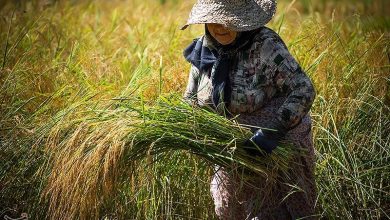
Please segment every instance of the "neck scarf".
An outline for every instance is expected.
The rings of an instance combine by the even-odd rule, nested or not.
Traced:
[[[205,37],[196,39],[184,50],[183,54],[186,60],[195,66],[201,72],[211,72],[211,80],[213,89],[212,94],[212,99],[214,106],[218,109],[222,103],[224,108],[229,106],[231,99],[231,86],[229,76],[229,74],[232,63],[235,59],[238,52],[251,46],[251,42],[253,42],[253,37],[261,30],[259,29],[238,33],[238,35],[234,42],[228,45],[221,45],[212,37],[206,26]],[[206,36],[214,46],[214,48],[203,46],[203,41]],[[210,71],[213,67],[215,71]]]

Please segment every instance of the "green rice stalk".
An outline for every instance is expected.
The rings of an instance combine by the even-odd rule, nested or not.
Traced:
[[[192,106],[180,99],[173,96],[168,98],[161,97],[157,102],[150,105],[144,104],[142,99],[130,101],[115,103],[116,107],[79,111],[75,109],[55,126],[47,139],[47,149],[52,162],[52,168],[45,194],[50,201],[50,217],[54,219],[70,219],[77,218],[84,219],[99,215],[99,206],[117,190],[122,181],[132,181],[128,174],[136,171],[138,162],[148,158],[150,162],[159,159],[161,154],[176,150],[181,150],[198,156],[210,162],[210,166],[215,164],[225,167],[236,167],[243,168],[249,173],[256,173],[262,175],[269,181],[275,181],[280,174],[287,176],[288,167],[292,162],[292,158],[298,152],[286,144],[276,149],[270,156],[249,156],[242,147],[244,143],[253,134],[250,130],[238,124],[235,119],[227,119],[210,110]]]

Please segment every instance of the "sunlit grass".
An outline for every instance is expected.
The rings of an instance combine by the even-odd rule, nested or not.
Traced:
[[[202,34],[203,26],[195,26],[185,31],[177,30],[187,18],[192,2],[172,1],[135,0],[127,1],[58,2],[47,4],[22,2],[15,10],[15,3],[0,4],[0,109],[0,218],[3,209],[17,217],[23,211],[37,219],[47,217],[49,202],[42,194],[47,184],[45,180],[51,175],[47,168],[51,167],[43,144],[59,112],[87,99],[91,106],[107,102],[113,98],[142,97],[146,100],[154,100],[161,94],[176,93],[181,94],[185,88],[189,67],[182,56],[182,51],[192,39]],[[279,1],[278,13],[269,26],[279,33],[293,54],[314,82],[318,95],[311,112],[314,123],[313,129],[317,159],[316,177],[319,195],[317,207],[319,215],[331,219],[372,219],[389,218],[390,208],[390,168],[389,164],[390,148],[390,91],[390,35],[389,3],[385,1],[342,1],[303,0],[299,1]],[[214,218],[212,201],[209,195],[209,179],[211,171],[208,163],[187,153],[173,152],[150,166],[145,159],[142,171],[132,173],[132,182],[122,182],[118,192],[112,195],[94,211],[94,216],[127,219],[166,219],[189,218],[210,219]],[[82,115],[74,115],[72,120],[82,119]],[[85,204],[94,204],[92,200]]]

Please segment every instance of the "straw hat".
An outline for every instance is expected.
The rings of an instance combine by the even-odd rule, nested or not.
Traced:
[[[232,30],[239,31],[247,31],[256,29],[263,26],[271,20],[276,10],[276,0],[198,0],[193,7],[186,25],[181,28],[183,30],[192,24],[216,23],[221,24]]]

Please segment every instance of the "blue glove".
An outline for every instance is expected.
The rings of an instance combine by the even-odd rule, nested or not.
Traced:
[[[259,130],[253,134],[253,136],[248,140],[252,146],[255,144],[269,154],[273,152],[271,151],[276,148],[279,144],[279,141],[271,139],[264,135],[263,131],[261,129]],[[255,149],[250,149],[250,151],[256,150],[257,151],[259,150]],[[250,152],[253,153],[255,152]]]
[[[245,150],[251,155],[262,155],[258,148],[264,150],[267,154],[271,154],[274,149],[278,146],[280,141],[284,139],[284,137],[288,130],[279,123],[274,123],[272,127],[274,129],[272,130],[260,130],[262,129],[257,130],[251,138],[245,142],[244,146],[245,144],[244,150]]]

